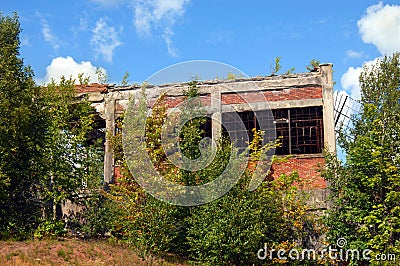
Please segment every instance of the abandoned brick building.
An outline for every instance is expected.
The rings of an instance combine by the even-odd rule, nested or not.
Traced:
[[[225,111],[226,104],[233,108],[239,115],[246,127],[247,133],[258,124],[257,119],[249,108],[249,104],[244,103],[240,95],[245,94],[249,100],[253,94],[261,92],[268,101],[268,105],[272,112],[276,129],[276,135],[282,139],[282,146],[276,149],[276,155],[292,155],[286,163],[271,166],[272,177],[297,170],[300,177],[309,181],[309,187],[312,191],[312,202],[316,204],[318,209],[325,209],[327,205],[327,184],[318,171],[318,166],[324,163],[323,152],[324,148],[335,153],[334,108],[332,70],[332,64],[321,64],[317,70],[307,73],[294,74],[275,76],[260,76],[252,78],[241,78],[230,80],[217,80],[198,82],[199,94],[205,99],[209,99],[211,117],[218,116],[224,121],[228,117]],[[107,132],[115,132],[115,121],[124,111],[132,95],[137,95],[140,91],[140,85],[124,86],[116,86],[92,84],[78,87],[78,94],[87,94],[92,104],[96,109]],[[149,86],[147,91],[149,100],[155,100],[158,96],[167,91],[169,101],[182,97],[182,90],[188,85],[184,83],[175,83],[155,86]],[[115,179],[115,164],[109,141],[105,140],[104,170],[104,183],[112,183]],[[216,138],[221,132],[221,125],[210,121],[207,127],[211,137]],[[250,108],[254,110],[260,110],[266,106],[254,96],[254,105]],[[234,85],[235,91],[226,90],[226,84]],[[220,99],[216,103],[213,99]],[[250,84],[257,84],[251,87]]]

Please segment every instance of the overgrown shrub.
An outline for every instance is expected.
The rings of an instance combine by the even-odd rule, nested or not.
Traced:
[[[223,197],[205,205],[193,207],[185,207],[173,205],[163,202],[145,193],[128,170],[122,149],[121,134],[117,135],[111,139],[120,163],[122,176],[118,179],[118,185],[112,187],[110,196],[123,210],[122,215],[116,219],[119,224],[124,224],[121,228],[121,238],[133,244],[144,253],[156,254],[160,256],[173,254],[186,258],[195,263],[211,265],[256,265],[264,263],[290,263],[286,261],[262,261],[257,258],[257,251],[267,245],[272,248],[291,248],[300,247],[304,237],[305,227],[312,228],[315,223],[306,210],[303,193],[299,189],[301,182],[297,174],[284,175],[271,182],[265,181],[256,191],[248,192],[248,185],[252,171],[249,167],[235,186]],[[218,141],[216,154],[212,162],[204,169],[193,171],[179,169],[168,162],[160,142],[162,125],[165,121],[165,108],[162,95],[154,109],[152,116],[147,119],[146,146],[154,166],[165,178],[183,185],[197,185],[206,183],[220,176],[228,164],[233,151],[231,142],[224,138]],[[201,124],[206,120],[200,119],[192,119],[182,127],[180,134],[180,148],[185,155],[192,159],[198,158],[200,154],[198,145],[202,135]],[[260,159],[262,132],[254,130],[255,136],[249,146],[253,164]],[[197,97],[196,85],[193,81],[187,95],[189,97]],[[143,89],[139,105],[146,112],[145,93]],[[195,102],[191,102],[193,106],[192,110],[196,110]],[[198,195],[206,197],[210,195]]]
[[[260,260],[257,256],[257,251],[267,245],[270,249],[275,248],[298,247],[296,243],[302,236],[304,223],[309,219],[304,211],[304,206],[299,193],[296,189],[291,191],[293,183],[298,178],[294,172],[291,176],[282,176],[278,182],[284,181],[290,186],[284,187],[276,182],[265,182],[255,191],[251,192],[246,188],[250,176],[243,177],[235,188],[221,198],[208,204],[194,208],[191,215],[188,219],[188,240],[190,259],[196,262],[207,265],[261,265],[269,262]]]
[[[101,238],[107,235],[112,235],[116,230],[116,223],[117,219],[120,215],[117,205],[110,199],[104,195],[104,192],[100,191],[96,191],[81,202],[82,210],[78,213],[74,214],[74,217],[70,217],[68,224],[68,228],[74,235],[87,238]]]
[[[66,235],[65,224],[64,222],[55,220],[44,220],[39,226],[36,230],[34,234],[34,238],[40,240],[44,238],[52,238],[61,237]]]

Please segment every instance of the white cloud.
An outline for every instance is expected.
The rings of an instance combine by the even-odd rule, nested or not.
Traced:
[[[101,54],[105,61],[111,62],[113,55],[115,49],[122,44],[119,38],[119,33],[123,30],[116,31],[114,27],[107,25],[106,18],[102,18],[97,21],[95,28],[91,31],[93,32],[91,43],[96,53],[96,57]]]
[[[163,19],[161,18],[170,16],[170,19],[176,16],[178,16],[183,15],[184,11],[184,6],[187,1],[188,0],[157,0],[159,1],[155,1],[155,8],[153,13],[158,20]]]
[[[116,7],[126,1],[127,0],[90,0],[93,2],[98,4],[102,6],[109,7]]]
[[[88,21],[87,17],[84,17],[80,18],[80,24],[78,30],[83,31],[87,31],[89,27],[88,25]]]
[[[163,37],[165,41],[167,46],[168,52],[171,56],[176,57],[178,56],[178,52],[176,48],[175,48],[173,44],[172,37],[174,34],[172,30],[168,28],[167,28],[162,36],[164,36]]]
[[[166,44],[168,53],[172,56],[176,57],[178,52],[174,45],[172,37],[174,34],[173,28],[177,20],[184,15],[186,6],[191,0],[91,0],[92,2],[102,6],[107,9],[118,7],[122,5],[127,5],[133,9],[133,20],[138,36],[142,38],[150,38],[154,36],[162,38]]]
[[[31,47],[29,46],[31,46],[29,37],[27,36],[23,36],[22,34],[21,39],[21,46]]]
[[[363,67],[351,67],[342,75],[341,80],[341,85],[344,90],[354,99],[358,100],[361,99],[361,88],[359,82],[359,77],[362,71],[363,71]],[[364,66],[368,67],[373,65],[376,64],[380,57],[378,57],[373,60],[365,62],[364,61]]]
[[[98,76],[96,73],[97,67],[93,66],[91,62],[87,61],[83,61],[78,64],[72,57],[68,56],[66,57],[58,57],[53,59],[49,66],[46,67],[46,74],[44,78],[36,81],[40,85],[49,83],[53,78],[55,82],[59,82],[62,76],[67,78],[72,77],[76,83],[79,83],[78,74],[84,73],[84,77],[90,77],[90,82],[99,83]],[[105,74],[107,74],[106,70],[103,68],[99,69]]]
[[[152,36],[153,32],[162,31],[159,33],[164,40],[168,49],[168,53],[172,56],[177,56],[177,50],[173,44],[172,37],[174,34],[173,27],[179,17],[183,16],[185,10],[185,6],[190,0],[141,0],[139,1],[134,1],[134,24],[137,32],[140,37],[145,37]]]
[[[400,6],[396,5],[384,5],[381,3],[368,7],[365,14],[357,23],[362,40],[366,43],[370,43],[375,45],[382,55],[389,54],[400,51]],[[341,76],[341,83],[342,87],[353,99],[361,99],[361,89],[359,83],[359,77],[363,69],[362,67],[351,67]],[[363,58],[364,53],[351,50],[346,51],[346,55],[351,58]],[[364,65],[370,66],[378,61],[381,58],[379,57],[364,63]]]
[[[52,31],[46,20],[42,18],[41,20],[42,32],[43,37],[45,41],[46,41],[52,45],[53,49],[57,50],[60,46],[60,42],[58,38]]]
[[[155,28],[163,24],[165,27],[169,27],[173,26],[176,21],[178,17],[183,15],[185,10],[184,7],[188,0],[142,0],[140,1],[135,1],[134,7],[135,15],[135,27],[139,34],[149,34],[152,28]]]
[[[345,91],[349,93],[350,97],[351,97],[357,100],[360,99],[360,94],[359,77],[362,71],[362,67],[356,67],[358,68],[351,67],[342,75],[341,79],[341,83],[342,87]]]
[[[373,44],[377,47],[381,54],[390,54],[394,52],[400,51],[400,6],[396,5],[385,5],[384,7],[381,1],[379,4],[370,6],[366,11],[366,13],[357,23],[361,37],[364,42]]]
[[[134,24],[137,32],[139,36],[144,37],[148,35],[150,35],[151,29],[151,22],[153,19],[150,10],[143,6],[139,4],[137,5],[136,5],[134,9],[135,15],[134,14],[135,18]]]
[[[361,58],[365,57],[365,55],[363,51],[357,52],[358,51],[348,50],[346,52],[346,56],[350,58]]]

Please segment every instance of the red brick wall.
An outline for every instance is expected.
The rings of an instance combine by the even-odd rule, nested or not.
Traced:
[[[262,92],[266,100],[271,101],[301,100],[308,99],[322,99],[322,87],[302,87],[300,88],[291,88],[287,89],[266,91]],[[265,100],[257,93],[243,93],[239,95],[234,93],[229,93],[225,94],[222,94],[222,102],[225,104],[239,104],[247,102],[260,102]]]
[[[267,101],[280,101],[293,100],[316,99],[322,99],[322,87],[311,86],[309,87],[305,87],[293,88],[274,90],[264,91],[262,92],[264,96]],[[221,99],[223,104],[239,104],[249,102],[261,102],[265,99],[261,97],[259,92],[251,92],[249,93],[228,93],[222,94]],[[172,108],[180,104],[187,97],[181,96],[168,96],[164,99],[168,104],[168,108]],[[210,94],[199,96],[203,106],[209,106],[211,102]]]
[[[289,174],[296,170],[298,173],[300,178],[305,181],[305,189],[310,189],[326,188],[327,186],[326,181],[323,179],[318,171],[318,167],[324,165],[324,157],[300,157],[298,158],[291,158],[286,162],[278,164],[271,165],[271,177],[276,178],[283,174]]]
[[[165,100],[167,103],[167,107],[169,108],[173,108],[177,106],[187,99],[186,97],[182,96],[177,96],[175,97],[171,96],[167,96]],[[199,97],[201,102],[202,106],[210,106],[211,104],[211,98],[210,94],[206,94],[208,95],[202,95]]]

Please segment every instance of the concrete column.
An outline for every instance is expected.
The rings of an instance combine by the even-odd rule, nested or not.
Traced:
[[[222,113],[221,98],[221,94],[217,89],[211,93],[211,110],[212,114],[211,119],[212,117],[212,138],[215,142],[216,141],[221,137],[222,129]]]
[[[333,64],[321,64],[320,68],[322,80],[322,85],[323,107],[323,115],[324,135],[324,139],[325,149],[331,152],[336,153],[335,129],[334,122],[334,110],[333,87],[333,79],[332,70]]]
[[[109,137],[115,135],[115,99],[111,98],[106,98],[104,105],[105,109],[104,110],[105,113],[106,131],[105,152],[104,157],[104,182],[106,186],[111,183],[114,183],[114,158],[111,147]]]

